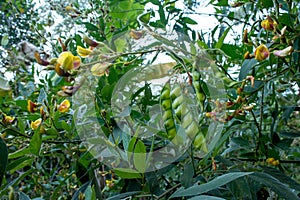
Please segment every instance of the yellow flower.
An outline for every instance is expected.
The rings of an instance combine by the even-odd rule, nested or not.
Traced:
[[[32,130],[36,130],[41,124],[42,123],[42,119],[40,118],[36,120],[31,122],[30,126]]]
[[[15,117],[9,116],[8,116],[5,114],[3,114],[3,123],[6,124],[11,124],[15,119]]]
[[[67,52],[62,52],[59,56],[57,60],[57,66],[62,69],[66,72],[66,71],[78,68],[80,66],[81,62],[80,58],[78,56],[74,56],[71,52],[65,51]]]
[[[266,30],[271,31],[275,31],[277,27],[277,22],[272,19],[272,18],[268,16],[267,19],[266,19],[261,22],[261,26]]]
[[[279,160],[275,160],[274,158],[268,158],[266,161],[267,163],[274,166],[278,166],[280,164]]]
[[[70,103],[69,100],[65,99],[58,107],[59,112],[63,113],[68,112],[70,107]]]
[[[84,48],[80,46],[77,46],[77,51],[78,55],[79,55],[84,58],[84,57],[88,57],[92,52],[92,50]]]
[[[38,105],[30,100],[26,101],[28,102],[27,105],[27,110],[32,113],[36,111],[37,111],[37,109]]]
[[[91,71],[94,76],[103,76],[108,68],[111,64],[106,62],[102,63],[98,63],[92,66]]]
[[[256,48],[254,53],[255,57],[256,60],[261,61],[262,61],[268,58],[270,53],[269,52],[268,48],[264,45],[262,44]]]
[[[269,164],[270,164],[276,159],[272,158],[269,158],[265,161]]]
[[[271,164],[274,166],[278,166],[280,164],[279,160],[274,160]]]
[[[110,180],[105,180],[106,184],[107,187],[112,188],[114,185],[115,180],[113,178]]]

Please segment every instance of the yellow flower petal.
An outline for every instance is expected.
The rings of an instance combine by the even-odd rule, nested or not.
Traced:
[[[74,68],[78,68],[81,62],[79,57],[78,56],[74,56],[71,52],[62,52],[59,56],[57,60],[58,66],[64,70],[65,71],[72,70]]]
[[[32,130],[36,130],[41,124],[42,123],[42,119],[40,118],[36,120],[31,122],[30,126]]]
[[[11,124],[15,119],[15,117],[9,116],[8,116],[5,114],[3,114],[3,123],[7,124]]]
[[[65,99],[58,107],[59,112],[63,113],[68,112],[71,104],[70,104],[69,100]]]
[[[268,48],[264,45],[262,44],[256,48],[254,53],[255,57],[256,60],[261,61],[262,61],[268,58],[270,53],[269,52]]]
[[[84,48],[80,46],[77,46],[77,52],[79,56],[84,57],[88,57],[92,52],[92,50]]]

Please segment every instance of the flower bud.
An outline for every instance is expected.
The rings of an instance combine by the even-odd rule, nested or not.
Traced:
[[[267,16],[267,19],[266,19],[261,22],[261,26],[266,30],[271,31],[275,31],[277,27],[277,22],[272,19],[271,17]]]
[[[83,38],[83,39],[89,46],[93,47],[97,47],[99,44],[99,43],[91,39],[84,35]]]
[[[132,30],[131,28],[130,35],[133,39],[138,40],[143,36],[143,32],[141,31],[137,31],[133,29]]]
[[[102,63],[98,63],[93,66],[92,65],[91,71],[94,76],[103,76],[108,68],[111,64],[111,63],[104,62]]]
[[[248,39],[248,30],[246,29],[245,28],[243,36],[243,40],[241,40],[245,43],[248,43],[249,42]]]
[[[271,164],[274,166],[278,166],[280,164],[279,160],[274,160]]]
[[[50,64],[51,63],[41,58],[39,53],[37,52],[35,52],[34,55],[36,59],[36,60],[38,63],[39,64],[43,66],[46,66]]]
[[[272,158],[269,158],[265,161],[269,164],[270,164],[276,159]]]
[[[281,57],[285,57],[291,54],[293,50],[293,48],[294,47],[290,46],[286,48],[281,50],[276,50],[272,53],[276,56]]]
[[[235,103],[231,101],[227,102],[226,103],[226,108],[229,108],[233,106],[234,104],[235,106]]]
[[[243,92],[243,88],[239,88],[241,87],[237,88],[236,92],[237,90],[237,94],[241,94]]]

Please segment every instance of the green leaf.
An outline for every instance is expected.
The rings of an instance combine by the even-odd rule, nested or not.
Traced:
[[[2,183],[2,180],[6,171],[6,168],[8,160],[8,150],[6,145],[3,141],[1,137],[0,140],[0,156],[1,154],[0,159],[0,187]]]
[[[123,199],[127,197],[141,193],[141,191],[130,191],[132,192],[128,192],[117,195],[109,198],[106,200],[118,200]]]
[[[92,200],[96,199],[96,197],[95,193],[94,188],[90,187],[92,186],[90,184],[85,191],[84,193],[85,197],[85,200]]]
[[[86,152],[80,156],[80,160],[79,158],[78,162],[87,169],[94,157],[93,158],[92,154],[88,151]]]
[[[181,178],[181,182],[182,186],[186,188],[191,186],[193,182],[194,170],[192,162],[189,162],[191,163],[188,163],[184,166],[184,170],[182,175]]]
[[[88,31],[97,31],[100,29],[98,27],[93,24],[86,22],[83,23]]]
[[[106,85],[102,88],[101,93],[103,100],[107,100],[105,101],[110,102],[112,94],[112,93],[114,89],[115,84],[111,84],[113,85]]]
[[[143,14],[138,17],[140,21],[144,23],[144,24],[148,24],[148,23],[150,20],[150,16],[151,12],[146,12],[148,13]]]
[[[30,153],[30,149],[28,147],[24,147],[26,148],[23,148],[13,152],[14,153],[10,153],[8,156],[8,159],[12,159],[20,157]]]
[[[200,40],[197,40],[197,43],[199,47],[206,49],[210,48],[209,47],[206,43]]]
[[[299,199],[296,193],[290,188],[277,179],[270,175],[262,172],[254,172],[256,173],[252,173],[249,177],[255,181],[259,182],[263,185],[267,186],[268,187],[279,195],[281,198],[286,199]]]
[[[295,138],[300,137],[300,132],[292,132],[286,131],[283,131],[279,132],[280,135],[284,137],[291,138]]]
[[[4,77],[0,76],[0,89],[3,90],[7,91],[11,90],[10,85],[9,87],[9,83]]]
[[[168,22],[167,22],[165,14],[164,7],[161,5],[159,5],[159,7],[158,12],[160,16],[160,20],[159,20],[164,26],[167,25]]]
[[[191,200],[226,200],[223,198],[217,197],[205,195],[201,195],[194,197],[188,199]]]
[[[144,173],[147,167],[146,158],[146,148],[143,142],[139,140],[138,140],[135,146],[134,151],[133,160],[134,158],[134,165],[137,170],[141,173]]]
[[[40,131],[40,128],[38,128],[34,133],[34,134],[31,139],[29,147],[30,148],[30,152],[35,155],[38,156],[41,148],[42,143],[42,139]]]
[[[218,3],[212,5],[219,6],[229,6],[228,1],[229,0],[218,0]]]
[[[257,60],[253,59],[246,59],[242,64],[242,65],[239,75],[239,81],[241,81],[246,78],[252,68],[257,64]]]
[[[61,122],[61,126],[65,131],[66,129],[67,133],[69,133],[70,135],[72,128],[71,127],[66,121],[62,120]]]
[[[27,100],[16,100],[15,103],[16,101],[16,105],[20,107],[23,111],[27,111]]]
[[[11,93],[11,89],[9,85],[9,83],[6,79],[1,76],[0,77],[0,97],[10,96],[8,95]]]
[[[129,168],[115,168],[114,170],[117,175],[122,178],[127,179],[131,179],[142,178],[141,174],[137,171],[133,169]]]
[[[19,119],[18,122],[18,127],[20,131],[20,132],[24,134],[25,132],[25,125],[23,119]]]
[[[88,187],[89,185],[90,187],[91,181],[87,181],[89,182],[84,183],[74,194],[72,197],[72,200],[76,200],[80,199],[78,198],[81,192],[82,193],[84,194],[84,193]]]
[[[187,24],[191,24],[194,25],[199,24],[197,22],[192,19],[188,17],[184,17],[180,19]]]
[[[31,200],[28,195],[27,195],[24,193],[20,191],[19,193],[18,191],[19,195],[19,200]]]
[[[243,51],[241,47],[235,45],[229,44],[223,44],[221,48],[222,51],[227,55],[233,59],[243,59],[243,53],[242,53]]]
[[[225,174],[218,177],[207,183],[206,183],[199,185],[195,185],[189,188],[185,189],[181,188],[174,193],[170,198],[179,197],[193,196],[208,192],[209,191],[210,191],[226,184],[234,180],[244,176],[252,174],[254,172],[234,172],[226,174]]]
[[[289,176],[288,176],[280,171],[272,167],[264,167],[264,166],[262,167],[264,172],[279,180],[282,183],[289,185],[289,187],[296,190],[296,191],[300,191],[300,184],[298,183]]]
[[[9,163],[7,166],[6,170],[9,171],[11,172],[9,173],[14,173],[16,171],[25,167],[25,166],[29,166],[32,165],[33,160],[34,159],[28,156],[23,156],[25,157],[20,157],[20,158],[14,161]]]
[[[137,137],[132,137],[129,143],[128,147],[127,151],[128,149],[128,152],[134,152],[134,147],[137,140]]]
[[[22,181],[24,181],[25,177],[31,175],[34,171],[33,167],[32,169],[27,170],[27,171],[22,173],[16,178],[7,185],[6,185],[5,189],[1,190],[0,192],[0,196],[4,196],[2,195],[7,194],[8,187],[10,186],[15,187]]]
[[[219,39],[214,48],[221,49],[225,39],[227,35],[231,28],[232,27],[228,27],[223,33],[221,37]]]
[[[1,46],[6,46],[9,42],[9,35],[8,34],[4,34],[1,40]]]

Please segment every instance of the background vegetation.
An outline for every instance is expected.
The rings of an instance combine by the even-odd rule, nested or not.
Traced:
[[[64,2],[58,1],[45,1],[40,7],[31,0],[0,1],[1,14],[0,37],[1,41],[0,114],[0,195],[2,199],[164,199],[299,199],[300,127],[300,95],[299,91],[300,77],[300,2],[288,0],[248,0],[234,1],[222,0],[197,3],[193,1],[128,0],[120,1],[116,0],[104,1],[97,0]],[[178,159],[166,167],[152,172],[145,172],[139,165],[134,166],[135,173],[114,170],[100,160],[93,157],[79,136],[74,117],[77,111],[71,106],[76,104],[72,99],[80,86],[74,79],[86,71],[96,78],[95,104],[98,120],[104,134],[116,145],[136,154],[153,151],[153,144],[146,139],[137,140],[133,135],[138,131],[130,132],[131,138],[114,139],[122,134],[116,123],[111,103],[112,93],[118,81],[131,69],[158,63],[161,55],[173,58],[172,66],[177,74],[185,74],[186,83],[191,85],[200,113],[200,119],[191,138],[193,142],[187,151]],[[176,99],[156,94],[146,83],[133,96],[129,112],[123,114],[142,124],[146,124],[152,117],[149,109],[153,104]],[[202,49],[215,63],[214,67],[215,77],[224,82],[226,98],[217,100],[212,97],[209,80],[199,74],[197,49]],[[164,120],[160,136],[154,139],[154,149],[174,138],[166,125],[166,120],[173,119],[173,128],[178,129],[177,119],[186,130],[185,115],[175,118],[175,108],[170,107],[161,112],[170,113]],[[210,16],[218,21],[213,30],[197,29],[197,23],[207,14],[198,12],[199,7],[208,5],[214,9]],[[207,133],[210,123],[222,124],[223,128],[219,139],[209,151],[202,150],[209,141]],[[140,41],[151,36],[157,43],[144,44],[139,48]],[[168,30],[174,37],[164,37],[163,32],[158,30]],[[168,90],[166,85],[161,92]]]

